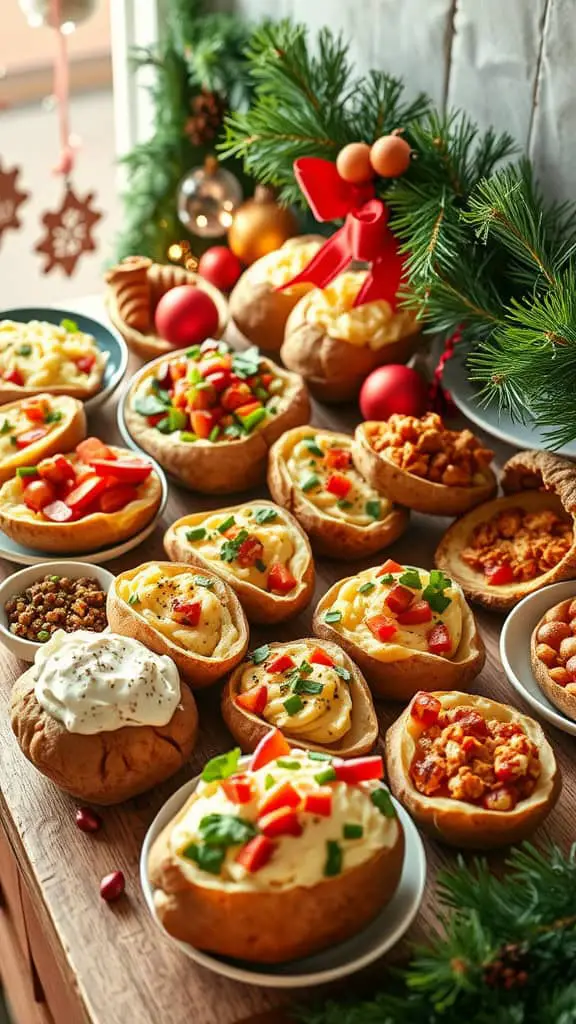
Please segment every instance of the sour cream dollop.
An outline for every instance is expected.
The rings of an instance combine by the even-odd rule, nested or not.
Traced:
[[[83,629],[70,634],[59,629],[37,652],[34,665],[36,699],[45,711],[60,722],[69,732],[90,735],[119,729],[126,726],[164,726],[170,721],[180,701],[180,682],[178,670],[171,658],[151,652],[139,641],[112,633],[97,634]]]

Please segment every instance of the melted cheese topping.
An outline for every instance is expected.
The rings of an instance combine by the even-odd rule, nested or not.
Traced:
[[[254,502],[241,506],[237,509],[216,512],[193,524],[186,523],[175,530],[182,542],[189,545],[205,559],[215,563],[220,574],[229,575],[266,591],[268,571],[271,564],[280,564],[289,568],[295,578],[300,581],[305,570],[308,554],[305,545],[296,543],[294,531],[283,517],[281,509],[274,508],[275,518],[259,525],[254,518],[260,509],[271,509],[271,505],[264,505]],[[220,557],[226,538],[217,528],[230,519],[232,514],[235,526],[246,530],[263,545],[263,553],[258,565],[242,566],[237,559],[225,561]],[[187,535],[196,528],[203,528],[206,532],[204,537],[192,541]]]
[[[306,322],[323,328],[329,336],[360,347],[366,346],[375,350],[414,333],[420,328],[413,312],[401,309],[394,311],[386,300],[372,301],[353,308],[354,301],[367,275],[367,271],[350,271],[337,276],[325,289],[316,289],[309,294],[306,300]]]
[[[321,242],[310,241],[305,243],[292,245],[283,247],[266,255],[255,262],[246,272],[253,283],[267,282],[274,287],[279,287],[302,271],[320,248]],[[284,290],[284,294],[289,295],[313,287],[305,284],[300,284]]]
[[[311,650],[308,644],[296,642],[273,648],[268,659],[261,665],[249,664],[241,675],[240,692],[247,692],[263,684],[267,687],[268,700],[261,717],[287,735],[321,744],[333,743],[347,734],[351,726],[352,701],[348,683],[335,669],[339,668],[346,674],[344,653],[329,652],[336,667],[307,663]],[[323,689],[317,694],[298,693],[303,706],[292,715],[287,711],[284,703],[293,692],[290,681],[291,669],[281,672],[271,672],[269,667],[281,655],[291,656],[296,669],[307,661],[305,684],[319,684]]]
[[[26,387],[74,386],[91,387],[103,377],[107,356],[98,347],[94,338],[90,335],[80,331],[67,331],[64,327],[41,321],[23,323],[5,320],[0,322],[0,378],[8,371],[16,369],[21,373]],[[89,373],[79,370],[76,360],[94,355],[94,363]]]
[[[201,820],[209,814],[240,815],[245,820],[255,823],[261,803],[273,790],[266,788],[266,781],[272,777],[277,785],[289,781],[302,795],[322,788],[315,777],[322,769],[323,763],[313,760],[303,751],[291,750],[290,761],[301,761],[301,767],[296,770],[283,769],[276,760],[249,774],[254,786],[254,796],[250,803],[239,806],[228,799],[220,782],[200,782],[195,793],[173,825],[169,843],[182,871],[192,883],[206,888],[239,891],[284,891],[298,886],[311,887],[323,882],[328,841],[337,842],[341,848],[343,873],[366,861],[380,850],[392,847],[396,842],[400,826],[396,817],[385,817],[371,801],[370,794],[381,785],[377,781],[351,785],[341,782],[331,783],[332,811],[329,817],[302,813],[300,817],[304,829],[301,836],[283,835],[276,840],[276,848],[270,861],[256,872],[250,873],[234,860],[240,846],[229,847],[220,875],[212,875],[203,870],[192,860],[183,856],[183,851],[189,843],[198,841]],[[348,823],[362,825],[362,839],[344,839],[343,826]]]
[[[131,606],[133,612],[141,616],[157,631],[163,634],[174,644],[203,657],[210,658],[221,658],[227,655],[240,636],[232,619],[229,608],[211,586],[203,585],[197,581],[204,579],[200,574],[176,569],[172,572],[156,564],[146,565],[130,579],[119,580],[116,585],[118,595]],[[194,626],[183,624],[181,616],[174,616],[174,604],[200,602],[201,610],[198,624]]]
[[[343,451],[349,454],[352,449],[352,438],[326,431],[311,431],[296,442],[286,457],[287,471],[302,492],[300,496],[330,517],[361,527],[368,527],[383,520],[391,512],[392,504],[370,486],[358,472],[351,461],[348,468],[329,467],[325,453],[332,449]],[[352,486],[343,499],[326,489],[326,484],[332,474],[346,477]],[[319,455],[315,449],[320,449],[325,455]],[[318,482],[313,483],[315,477]]]
[[[427,634],[437,625],[442,624],[447,627],[451,641],[450,650],[442,657],[453,658],[457,652],[462,634],[462,617],[464,597],[459,586],[454,583],[443,591],[444,596],[451,601],[442,612],[433,611],[432,620],[424,623],[408,625],[400,625],[391,640],[383,642],[376,638],[367,625],[366,620],[381,614],[392,620],[396,618],[385,603],[386,596],[405,571],[393,573],[393,581],[384,583],[380,567],[372,567],[342,582],[335,599],[322,613],[338,612],[342,615],[339,621],[329,622],[332,627],[354,642],[373,657],[383,662],[399,661],[409,658],[414,651],[428,652]],[[419,600],[430,579],[429,572],[417,568],[422,587],[407,587],[415,594],[415,600]]]
[[[48,395],[42,396],[43,404],[47,414],[61,412],[61,418],[51,422],[34,422],[25,414],[25,409],[30,400],[26,399],[13,405],[4,413],[0,406],[0,461],[10,459],[18,452],[18,448],[12,441],[20,436],[20,435],[40,427],[46,430],[46,437],[63,426],[70,418],[68,408],[64,409],[57,399]],[[33,398],[32,403],[38,400]]]

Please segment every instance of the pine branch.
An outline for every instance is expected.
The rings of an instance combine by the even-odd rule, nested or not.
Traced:
[[[382,136],[400,128],[408,132],[412,122],[421,119],[430,109],[430,100],[424,93],[419,94],[413,102],[403,101],[404,84],[398,79],[385,73],[373,70],[359,82],[354,96],[353,109],[351,116],[355,126],[357,140],[362,140],[370,143]]]

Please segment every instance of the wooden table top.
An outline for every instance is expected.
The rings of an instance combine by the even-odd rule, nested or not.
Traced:
[[[11,685],[25,666],[2,647],[0,651],[0,811],[8,837],[40,915],[48,916],[60,941],[56,953],[68,982],[80,992],[89,1024],[161,1024],[236,1024],[241,1021],[278,1024],[284,1019],[279,1007],[299,995],[305,1000],[309,992],[287,993],[234,983],[197,966],[163,937],[147,911],[138,881],[139,852],[146,831],[163,802],[188,779],[196,775],[207,758],[233,745],[219,714],[219,685],[199,694],[200,731],[198,744],[188,765],[164,785],[119,807],[102,809],[104,828],[94,836],[81,833],[74,824],[75,802],[38,773],[23,757],[11,732],[7,710]],[[537,836],[549,837],[566,847],[573,838],[573,809],[576,796],[576,771],[573,766],[574,743],[569,736],[544,723],[545,730],[555,749],[565,782],[561,799]],[[166,527],[183,514],[228,503],[233,499],[202,498],[171,485],[167,508],[153,535],[139,548],[108,566],[116,572],[153,558],[163,558],[162,537]],[[477,692],[515,705],[521,703],[508,683],[498,657],[498,641],[503,617],[478,609],[477,616],[488,653],[485,668],[473,687]],[[399,560],[430,568],[436,545],[449,521],[414,514],[406,534],[386,552]],[[251,644],[310,635],[313,605],[333,582],[356,567],[322,559],[317,561],[317,588],[314,602],[293,621],[275,628],[251,630]],[[420,940],[436,921],[433,884],[438,869],[453,860],[455,853],[427,839],[428,885],[422,908],[408,937]],[[99,881],[106,873],[121,868],[126,875],[126,896],[115,904],[104,904],[99,895]],[[116,395],[91,419],[90,430],[109,441],[116,441]],[[313,423],[335,429],[352,429],[359,416],[316,406]],[[376,706],[380,725],[380,746],[387,727],[399,713],[400,705],[379,701]],[[102,302],[95,299],[72,304],[77,310],[103,319]],[[353,983],[361,985],[382,972],[378,964]],[[0,560],[0,579],[19,568]],[[499,461],[511,452],[499,444]],[[358,564],[361,569],[374,562],[374,558]]]

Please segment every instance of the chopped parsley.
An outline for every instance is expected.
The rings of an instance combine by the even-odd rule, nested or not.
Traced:
[[[57,423],[61,421],[63,416],[62,412],[59,410],[50,410],[45,414],[44,419],[44,423],[47,424]]]
[[[245,529],[241,529],[235,538],[225,540],[220,549],[219,555],[221,560],[227,562],[234,562],[238,556],[240,548],[249,535],[248,531]]]
[[[393,583],[395,579],[393,574],[392,573],[388,573],[381,576],[380,579],[381,584],[389,584]]]
[[[217,528],[218,532],[222,534],[235,525],[235,516],[231,515],[225,519]]]
[[[377,499],[372,499],[367,501],[365,505],[365,513],[375,520],[379,520],[381,516],[381,501]]]
[[[200,822],[198,834],[203,843],[212,847],[226,847],[246,843],[256,835],[258,830],[254,824],[242,818],[229,814],[212,813],[203,817]]]
[[[246,350],[234,353],[232,359],[232,369],[235,374],[242,379],[244,379],[258,375],[260,371],[261,356],[259,350],[255,345]]]
[[[208,577],[200,575],[195,575],[193,578],[195,584],[207,588],[212,588],[214,585],[214,580]]]
[[[69,333],[78,333],[79,330],[78,325],[75,321],[66,318],[60,321],[60,326],[63,328]]]
[[[262,664],[269,656],[270,652],[270,648],[268,644],[265,644],[257,648],[252,651],[251,655],[249,655],[249,659],[256,665]]]
[[[298,694],[296,693],[287,698],[283,703],[283,705],[288,715],[293,715],[299,712],[304,707],[304,703]]]
[[[4,435],[8,433],[14,429],[13,424],[10,423],[8,419],[4,419],[0,428],[0,434]]]
[[[171,403],[160,398],[159,394],[149,394],[137,398],[134,407],[136,412],[146,417],[162,414],[166,414]]]
[[[375,584],[371,581],[367,581],[358,588],[358,592],[362,594],[366,594],[370,592],[375,589]]]
[[[409,568],[405,570],[403,574],[399,578],[399,583],[404,585],[409,588],[418,590],[422,588],[422,583],[420,575],[416,569]]]
[[[200,345],[194,345],[187,349],[185,354],[187,359],[195,360],[199,359],[201,352]]]
[[[451,599],[446,596],[444,591],[452,586],[452,581],[440,570],[431,570],[428,584],[424,590],[422,596],[429,604],[434,611],[441,614],[451,603]]]
[[[292,686],[293,692],[297,694],[302,694],[316,695],[322,692],[324,688],[322,682],[299,678],[295,680]],[[286,708],[286,701],[284,705]]]
[[[339,610],[330,610],[325,613],[324,617],[324,621],[329,624],[340,622],[342,618],[342,612]]]
[[[216,875],[220,874],[227,850],[223,847],[215,847],[200,843],[190,842],[181,852],[182,856],[187,859],[192,860],[205,872]]]
[[[341,873],[343,857],[340,845],[336,840],[326,840],[326,859],[324,867],[324,877],[332,877]]]
[[[311,490],[320,485],[320,479],[315,473],[306,479],[302,484],[302,490],[306,493]]]
[[[307,676],[312,674],[314,670],[311,664],[305,660],[303,660],[298,668],[299,675]]]
[[[207,530],[203,527],[197,527],[190,530],[186,531],[186,539],[191,542],[204,539],[206,536]]]
[[[207,762],[201,774],[202,780],[206,782],[219,781],[227,778],[236,771],[241,754],[241,748],[237,747],[229,751],[215,757]]]
[[[272,788],[275,784],[276,780],[274,776],[268,773],[265,778],[265,790]]]
[[[347,668],[335,665],[334,670],[339,677],[348,682],[351,678],[351,673]]]
[[[263,507],[256,510],[254,514],[254,521],[260,525],[273,521],[277,518],[278,514],[274,508]]]

